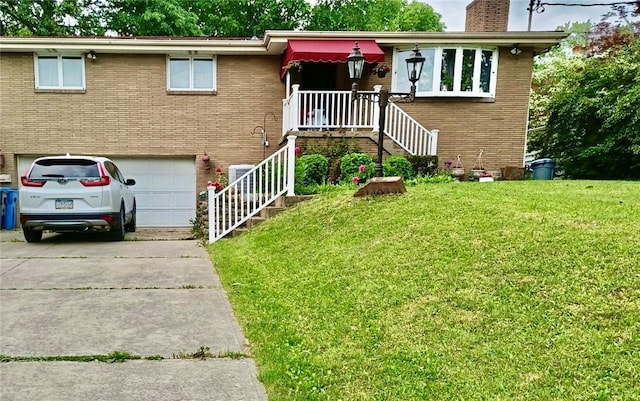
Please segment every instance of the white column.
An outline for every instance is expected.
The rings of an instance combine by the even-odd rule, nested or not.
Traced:
[[[294,196],[295,194],[294,185],[295,187],[295,164],[296,160],[295,147],[296,147],[295,142],[297,137],[294,135],[289,135],[287,138],[288,141],[287,146],[288,147],[287,152],[287,196]]]
[[[299,95],[299,89],[300,85],[295,83],[292,87],[292,94],[290,100],[289,106],[290,126],[293,131],[299,131],[299,118],[300,114]]]

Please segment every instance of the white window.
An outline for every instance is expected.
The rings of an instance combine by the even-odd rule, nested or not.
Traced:
[[[167,86],[168,90],[181,91],[212,91],[216,90],[216,65],[214,57],[168,57],[167,62]]]
[[[35,81],[36,89],[76,89],[85,90],[85,75],[84,58],[80,56],[46,55],[36,55],[34,64],[35,72]]]
[[[416,85],[416,96],[426,97],[433,96],[466,97],[495,97],[498,49],[492,49],[463,46],[448,46],[446,47],[420,48],[420,51],[425,59],[421,76]],[[394,56],[394,77],[392,85],[394,92],[408,92],[410,88],[406,66],[406,60],[412,52],[411,48],[405,49],[396,49]]]

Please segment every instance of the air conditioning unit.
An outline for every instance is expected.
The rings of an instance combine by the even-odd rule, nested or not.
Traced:
[[[229,183],[232,183],[241,177],[245,174],[253,170],[255,166],[248,164],[241,165],[233,165],[229,166]],[[238,186],[238,191],[242,193],[252,193],[253,191],[254,175],[252,174],[247,175]]]

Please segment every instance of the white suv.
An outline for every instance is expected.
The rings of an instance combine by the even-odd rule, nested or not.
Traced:
[[[129,186],[135,185],[135,180],[131,179],[125,180],[118,168],[110,159],[102,157],[68,155],[38,158],[31,165],[25,176],[21,177],[21,184],[19,192],[20,220],[26,242],[36,242],[41,241],[43,230],[59,232],[90,231],[109,231],[113,240],[124,240],[125,231],[134,232],[136,228],[136,200]]]

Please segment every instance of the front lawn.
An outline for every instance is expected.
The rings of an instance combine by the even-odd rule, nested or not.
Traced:
[[[249,342],[271,400],[640,400],[640,182],[544,181],[438,184],[409,187],[408,194],[365,199],[352,197],[353,191],[331,192],[283,213],[246,235],[213,244],[208,248]]]

